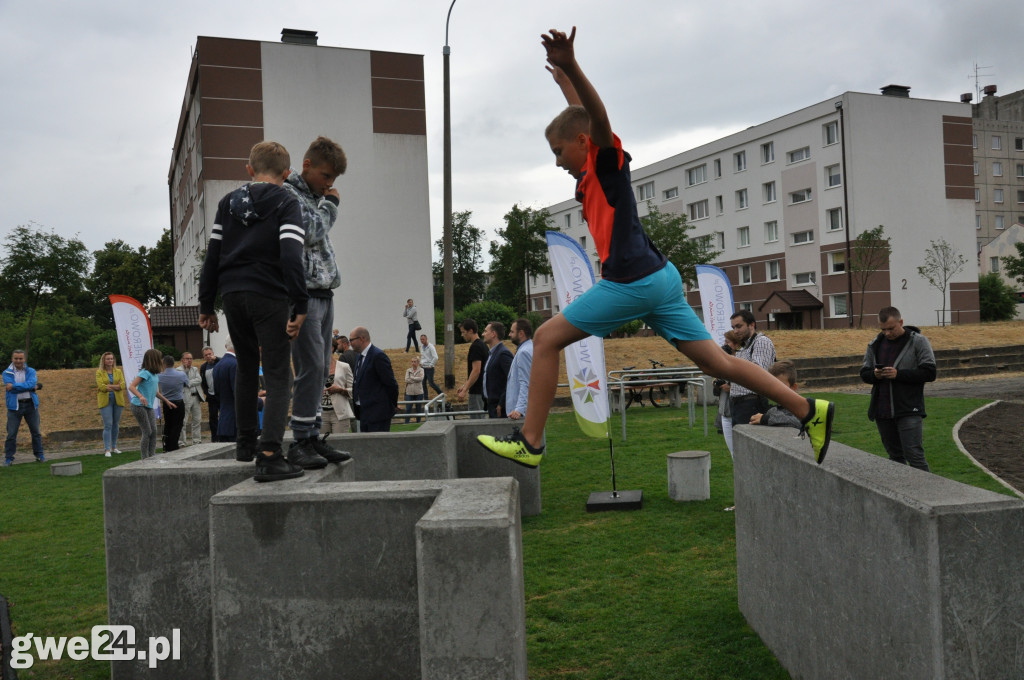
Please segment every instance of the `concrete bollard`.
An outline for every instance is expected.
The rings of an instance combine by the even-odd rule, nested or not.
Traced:
[[[710,496],[710,453],[705,451],[683,451],[668,454],[667,458],[669,498],[678,501],[708,500]]]
[[[82,474],[82,465],[80,461],[73,461],[71,462],[51,463],[51,476],[74,476]]]

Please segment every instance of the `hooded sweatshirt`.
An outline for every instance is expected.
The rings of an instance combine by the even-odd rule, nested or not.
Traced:
[[[200,279],[199,300],[201,314],[213,314],[217,293],[253,292],[271,299],[290,300],[294,314],[306,314],[308,297],[302,263],[304,232],[299,204],[291,194],[280,186],[271,183],[255,182],[236,189],[220,201]]]
[[[339,200],[332,196],[316,196],[298,171],[294,169],[285,181],[285,189],[291,192],[299,201],[305,233],[305,246],[303,252],[303,262],[306,286],[310,296],[321,298],[328,298],[333,296],[332,290],[342,285],[334,251],[329,232],[337,219]]]

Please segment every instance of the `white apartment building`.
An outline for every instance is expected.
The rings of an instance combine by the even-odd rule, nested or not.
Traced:
[[[349,169],[335,183],[341,198],[338,220],[330,233],[343,283],[334,296],[335,326],[345,335],[357,324],[368,327],[377,346],[394,347],[403,344],[408,329],[401,312],[408,297],[416,299],[423,331],[433,338],[432,288],[423,56],[418,55],[316,46],[316,32],[283,30],[281,43],[206,37],[198,37],[184,98],[168,178],[175,253],[175,298],[179,305],[198,304],[198,275],[221,197],[249,180],[245,168],[251,146],[264,139],[282,142],[290,153],[293,168],[301,168],[303,154],[318,134],[329,137],[344,147]],[[225,333],[212,335],[216,347]]]
[[[975,180],[976,235],[979,248],[999,237],[1007,228],[1016,223],[1024,223],[1024,89],[999,97],[995,84],[984,87],[984,98],[973,106],[974,134],[973,138],[974,160],[973,172]],[[962,96],[962,101],[970,101],[971,94]]]
[[[750,309],[762,327],[805,328],[847,328],[858,311],[862,297],[846,273],[847,243],[862,232],[883,224],[893,246],[889,265],[872,276],[863,298],[866,326],[882,306],[895,305],[911,325],[933,325],[939,322],[938,309],[946,307],[945,322],[963,323],[979,321],[976,254],[971,109],[969,104],[909,98],[906,86],[887,86],[881,95],[848,92],[631,172],[641,216],[647,213],[648,200],[664,213],[686,213],[694,237],[707,237],[721,253],[715,262],[730,276],[737,309]],[[932,240],[944,239],[968,259],[968,265],[952,279],[944,306],[940,294],[916,273]],[[599,263],[578,204],[573,199],[548,207],[553,224],[583,243],[599,273]],[[542,311],[552,297],[541,276],[532,283],[531,309]],[[699,312],[698,292],[688,291],[689,300]]]

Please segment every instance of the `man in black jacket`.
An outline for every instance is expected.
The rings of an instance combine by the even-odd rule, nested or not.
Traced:
[[[873,386],[867,416],[876,423],[882,442],[891,460],[929,472],[923,448],[923,419],[926,415],[923,394],[925,383],[936,380],[936,366],[932,347],[917,327],[904,325],[900,312],[894,307],[885,307],[878,313],[881,333],[868,345],[860,373],[863,381]]]

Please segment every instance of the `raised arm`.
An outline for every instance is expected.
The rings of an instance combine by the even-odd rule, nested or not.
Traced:
[[[567,102],[571,106],[582,106],[582,103],[572,84],[561,68],[550,66],[545,66],[562,92]]]
[[[602,149],[614,146],[614,139],[609,119],[604,105],[596,90],[585,75],[576,60],[574,52],[575,26],[568,36],[563,32],[551,29],[548,34],[542,34],[542,43],[546,51],[548,63],[553,67],[562,71],[579,99],[579,103],[586,109],[591,119],[590,136],[593,143]],[[557,82],[557,74],[552,70]]]

